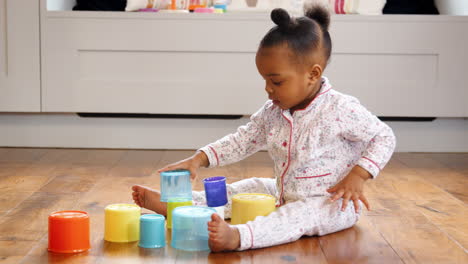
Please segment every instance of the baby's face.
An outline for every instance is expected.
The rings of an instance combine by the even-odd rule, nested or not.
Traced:
[[[297,62],[295,62],[289,49],[286,45],[281,45],[279,46],[262,48],[257,52],[256,59],[256,65],[259,72],[265,81],[265,90],[268,94],[268,98],[273,101],[274,104],[284,110],[293,108],[301,104],[311,93],[310,80],[307,72],[306,67]]]

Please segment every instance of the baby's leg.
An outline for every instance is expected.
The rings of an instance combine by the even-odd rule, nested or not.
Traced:
[[[135,185],[131,187],[133,191],[132,194],[134,202],[139,206],[153,211],[159,214],[166,216],[167,212],[167,203],[160,201],[160,192],[154,189],[139,185]]]
[[[225,217],[230,218],[231,212],[231,195],[234,195],[238,193],[252,192],[263,193],[274,195],[276,191],[275,180],[268,178],[250,178],[227,185],[228,199],[228,203],[225,208]],[[132,186],[133,193],[132,194],[134,202],[141,207],[148,209],[165,216],[167,215],[167,203],[160,201],[160,191],[139,185]],[[206,205],[205,191],[197,192],[193,191],[193,201],[195,205]]]
[[[276,183],[275,179],[269,178],[250,178],[242,180],[227,185],[228,204],[226,204],[225,209],[225,218],[227,219],[231,217],[231,196],[240,193],[260,193],[269,194],[275,196],[276,194]],[[193,194],[193,201],[195,205],[206,205],[206,199],[204,191],[196,192],[194,190]]]
[[[356,213],[353,204],[349,204],[345,211],[341,212],[340,208],[342,203],[341,199],[335,202],[330,202],[328,196],[310,198],[304,201],[298,201],[289,203],[279,208],[274,212],[267,216],[263,217],[258,217],[254,220],[242,225],[236,225],[239,231],[240,237],[240,250],[265,247],[282,244],[294,241],[305,235],[324,235],[342,230],[353,226],[359,218],[360,213]]]

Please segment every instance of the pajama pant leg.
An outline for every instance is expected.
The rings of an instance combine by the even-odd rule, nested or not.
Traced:
[[[260,193],[269,194],[275,196],[276,194],[276,180],[271,178],[250,178],[238,181],[231,184],[227,184],[227,188],[228,202],[225,207],[225,218],[227,219],[231,217],[231,212],[232,204],[231,196],[240,193]],[[204,191],[192,192],[193,201],[194,205],[206,205],[206,199]]]
[[[350,203],[344,212],[341,212],[342,199],[331,203],[328,196],[323,196],[319,197],[314,197],[289,203],[280,207],[274,212],[267,216],[259,216],[253,221],[240,225],[235,225],[240,232],[241,246],[238,250],[244,250],[254,248],[261,248],[291,242],[297,240],[302,236],[324,235],[342,230],[353,226],[358,220],[360,213],[355,213],[354,205]]]

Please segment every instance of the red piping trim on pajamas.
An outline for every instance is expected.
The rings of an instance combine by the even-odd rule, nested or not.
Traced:
[[[292,123],[289,119],[285,117],[283,112],[281,112],[282,116],[287,120],[290,125],[290,135],[288,151],[288,163],[286,168],[283,173],[281,177],[281,189],[279,205],[275,206],[278,207],[282,205],[282,199],[284,191],[284,176],[288,170],[289,169],[290,161],[291,150],[292,140]],[[329,89],[323,92],[318,94],[305,108],[296,110],[297,111],[302,111],[304,110],[321,95],[326,93],[332,89],[333,88],[329,88]]]
[[[253,241],[254,243],[253,236],[253,232],[251,228],[247,223],[246,225],[248,228],[250,232],[251,236],[251,247],[249,249],[253,248],[254,244]]]
[[[331,175],[331,173],[327,173],[327,174],[312,176],[298,177],[294,177],[297,179],[312,178],[322,177],[326,176]]]
[[[209,146],[210,149],[214,152],[216,159],[217,163],[217,167],[219,165],[219,161],[217,153],[214,149],[213,147]]]
[[[290,126],[290,132],[288,150],[288,161],[287,166],[284,171],[281,177],[281,192],[279,200],[279,206],[283,205],[282,204],[282,199],[284,191],[284,177],[289,168],[290,164],[291,147],[292,143],[292,123],[289,119],[284,116],[283,112],[281,112],[283,117],[287,120]]]
[[[377,163],[376,162],[366,157],[362,157],[365,159],[366,159],[372,163],[380,170],[382,169],[377,165]]]
[[[309,103],[305,108],[296,110],[295,112],[300,111],[302,111],[308,108],[312,103],[313,102],[320,96],[323,94],[324,94],[331,90],[332,88],[327,89],[329,90],[324,91],[321,93],[320,93],[310,102]]]

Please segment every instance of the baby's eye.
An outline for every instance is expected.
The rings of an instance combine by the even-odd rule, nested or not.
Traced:
[[[283,83],[281,82],[283,81],[277,82],[272,81],[272,82],[275,86],[279,86]]]

